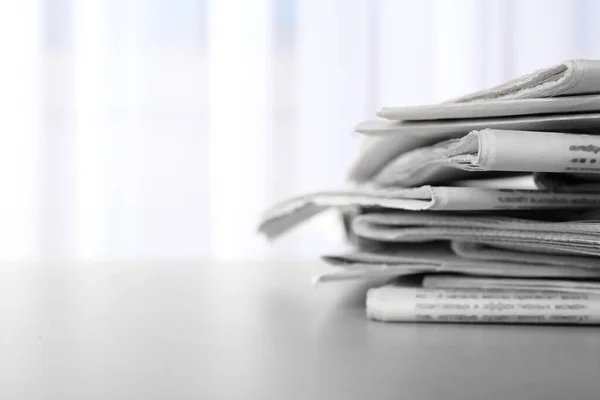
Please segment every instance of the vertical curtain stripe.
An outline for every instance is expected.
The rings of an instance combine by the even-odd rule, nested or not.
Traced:
[[[2,72],[0,76],[0,106],[2,110],[0,121],[0,258],[7,259],[36,258],[39,254],[40,226],[43,202],[40,176],[41,158],[42,100],[42,76],[43,60],[40,53],[43,46],[41,4],[36,0],[0,2],[0,49],[2,53]]]
[[[269,101],[269,88],[270,24],[271,2],[267,0],[248,1],[242,0],[213,0],[208,3],[210,16],[208,36],[210,116],[209,125],[210,183],[209,188],[210,204],[211,250],[213,256],[219,259],[234,259],[248,257],[257,257],[264,253],[264,244],[254,233],[259,215],[266,203],[269,175],[267,168],[267,137]]]
[[[74,59],[74,126],[76,134],[75,152],[76,156],[75,176],[76,198],[76,256],[80,258],[97,258],[106,246],[110,219],[109,210],[107,206],[108,197],[107,186],[108,153],[107,140],[108,128],[107,109],[112,99],[108,79],[109,55],[109,15],[107,2],[79,1],[74,3],[73,19]]]

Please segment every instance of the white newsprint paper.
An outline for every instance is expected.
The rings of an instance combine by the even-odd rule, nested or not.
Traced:
[[[291,198],[273,206],[265,212],[259,226],[259,231],[271,238],[276,237],[304,221],[331,207],[343,208],[352,206],[371,207],[393,210],[409,210],[413,211],[436,210],[496,210],[587,208],[600,206],[600,193],[559,193],[531,190],[494,189],[471,187],[447,187],[425,186],[414,188],[386,188],[367,186],[344,190],[316,192]],[[367,233],[362,232],[359,236],[373,235],[380,236],[379,232],[370,229]],[[359,215],[354,221],[364,222]]]
[[[358,237],[377,243],[410,243],[414,242],[449,241],[476,243],[498,248],[522,252],[560,254],[569,253],[596,256],[600,255],[600,220],[590,220],[554,222],[529,220],[509,217],[488,215],[453,215],[446,213],[412,213],[395,211],[383,213],[367,213],[356,216],[352,221],[351,230]]]
[[[477,323],[578,324],[600,324],[600,295],[595,294],[540,290],[453,289],[431,289],[419,287],[407,287],[392,284],[369,290],[367,294],[366,307],[367,316],[372,319],[387,322],[444,322]]]
[[[411,186],[446,182],[452,180],[472,178],[479,176],[469,172],[536,172],[578,174],[580,180],[586,179],[586,174],[600,180],[600,136],[581,134],[486,129],[479,131],[473,131],[461,139],[453,139],[405,152],[386,164],[372,180],[382,185]]]
[[[427,245],[419,244],[413,244],[392,250],[385,250],[353,249],[343,253],[323,255],[323,260],[339,269],[321,275],[314,279],[316,283],[349,280],[371,280],[386,277],[390,278],[421,273],[434,273],[439,274],[458,273],[478,276],[503,277],[567,278],[600,279],[600,265],[598,261],[590,262],[582,257],[572,257],[570,263],[561,264],[557,262],[549,263],[539,263],[516,262],[490,259],[484,260],[464,258],[452,252],[446,243],[428,243]]]
[[[384,107],[376,115],[382,118],[391,120],[420,121],[500,117],[524,115],[530,115],[589,112],[600,111],[600,95],[584,95],[563,97],[518,99],[508,100],[504,99],[456,103],[448,103],[395,107]]]
[[[521,289],[530,290],[546,290],[581,293],[591,293],[600,295],[600,281],[565,280],[559,279],[531,279],[509,278],[502,278],[496,277],[492,278],[439,274],[441,275],[428,275],[423,277],[422,284],[423,288],[429,288],[433,289],[442,288],[479,289],[502,289],[517,290]]]
[[[366,135],[381,136],[413,135],[424,136],[441,140],[451,138],[458,138],[465,135],[473,130],[490,129],[545,131],[582,133],[595,133],[600,123],[600,113],[596,112],[591,113],[569,114],[555,114],[482,118],[428,121],[407,121],[373,120],[364,121],[355,127],[355,131]]]
[[[578,59],[565,61],[515,78],[499,85],[453,99],[451,102],[457,102],[480,101],[498,99],[508,99],[541,98],[559,96],[567,96],[600,93],[600,60],[594,60]]]

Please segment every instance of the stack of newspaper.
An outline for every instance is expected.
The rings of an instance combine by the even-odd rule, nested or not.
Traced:
[[[323,259],[337,269],[316,278],[320,282],[354,279],[392,279],[391,283],[367,293],[367,316],[381,321],[406,321],[536,323],[600,323],[600,134],[600,89],[600,60],[573,60],[542,69],[491,88],[440,104],[409,107],[383,108],[378,114],[379,119],[360,123],[356,130],[367,136],[365,147],[350,171],[348,184],[341,189],[305,194],[277,204],[265,212],[259,229],[269,238],[275,238],[326,209],[335,208],[342,211],[349,247],[346,252],[324,255]]]

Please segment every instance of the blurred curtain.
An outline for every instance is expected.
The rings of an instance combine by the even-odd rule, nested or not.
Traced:
[[[313,255],[341,240],[334,215],[322,218],[271,247],[253,233],[261,211],[270,203],[293,193],[341,184],[361,141],[351,130],[357,121],[371,117],[380,106],[438,102],[565,59],[600,57],[600,29],[594,18],[600,11],[600,3],[593,0],[255,0],[26,0],[3,2],[0,6],[1,91],[0,138],[0,259],[250,259],[270,257],[285,260]]]

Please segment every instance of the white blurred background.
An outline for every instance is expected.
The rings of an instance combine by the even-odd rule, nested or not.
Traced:
[[[262,210],[272,202],[302,191],[340,185],[361,141],[351,130],[359,120],[371,118],[378,107],[437,102],[570,58],[600,58],[600,2],[593,0],[100,0],[14,0],[0,3],[0,189],[0,259],[39,260],[85,259],[102,260],[298,259],[310,257],[341,239],[334,216],[322,218],[271,247],[253,233]]]

